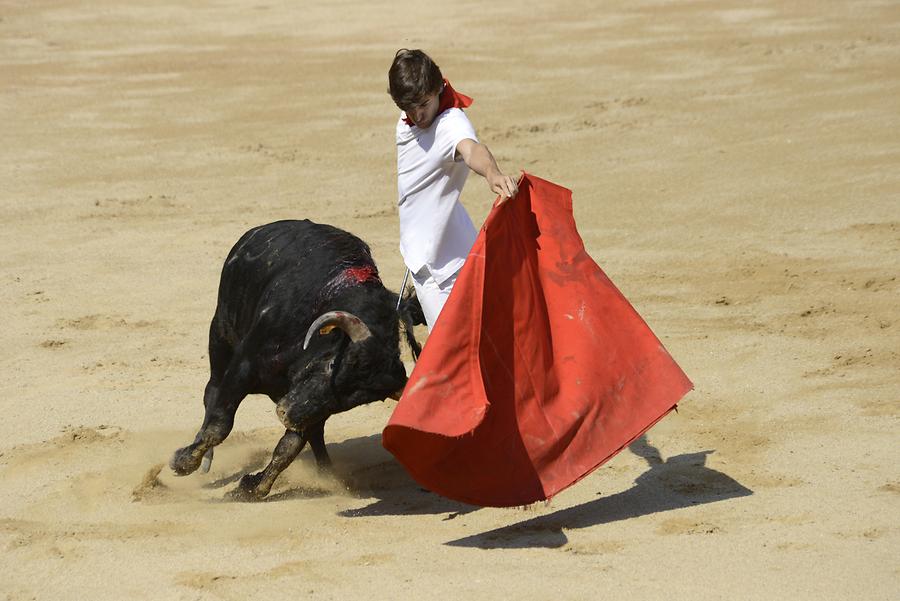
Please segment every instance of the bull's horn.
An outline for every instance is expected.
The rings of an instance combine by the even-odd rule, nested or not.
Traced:
[[[339,311],[332,311],[324,314],[319,317],[312,323],[307,332],[304,342],[303,349],[306,350],[312,337],[319,331],[331,327],[337,327],[344,331],[354,343],[364,340],[372,336],[371,332],[362,320],[350,313]]]

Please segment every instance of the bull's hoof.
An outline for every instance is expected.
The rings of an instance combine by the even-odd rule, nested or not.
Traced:
[[[261,483],[263,474],[262,472],[255,474],[247,474],[242,477],[237,487],[225,494],[225,498],[230,501],[247,502],[252,502],[261,500],[266,497],[269,491],[260,489],[259,484]]]
[[[203,459],[203,453],[197,453],[193,444],[176,451],[169,463],[169,466],[176,475],[181,476],[189,475],[198,469]]]

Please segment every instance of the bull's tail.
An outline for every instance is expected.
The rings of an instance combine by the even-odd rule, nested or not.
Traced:
[[[398,305],[398,311],[405,338],[413,356],[414,360],[417,360],[421,352],[421,348],[414,335],[414,325],[424,325],[426,322],[423,310],[417,298],[416,293],[414,288],[410,288],[408,293],[404,294],[405,290],[401,290]]]
[[[414,336],[412,326],[404,323],[404,332],[407,342],[410,347],[411,352],[413,356],[414,361],[417,361],[419,356],[421,352],[421,347],[418,343]]]

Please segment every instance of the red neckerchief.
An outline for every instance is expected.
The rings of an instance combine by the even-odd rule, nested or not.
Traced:
[[[465,108],[472,104],[473,100],[472,98],[456,91],[450,84],[448,80],[444,77],[442,91],[440,92],[438,109],[435,118],[449,108]],[[407,116],[402,119],[406,124],[412,126],[414,124]]]

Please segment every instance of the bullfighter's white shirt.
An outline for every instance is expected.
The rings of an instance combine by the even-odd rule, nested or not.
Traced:
[[[398,197],[400,228],[400,251],[408,268],[416,274],[425,266],[438,284],[444,282],[460,269],[476,238],[477,232],[459,198],[470,168],[460,159],[455,161],[456,146],[464,139],[477,140],[474,129],[464,112],[457,108],[451,108],[438,115],[430,127],[423,129],[404,123],[402,114],[396,128],[396,140],[398,155]]]

